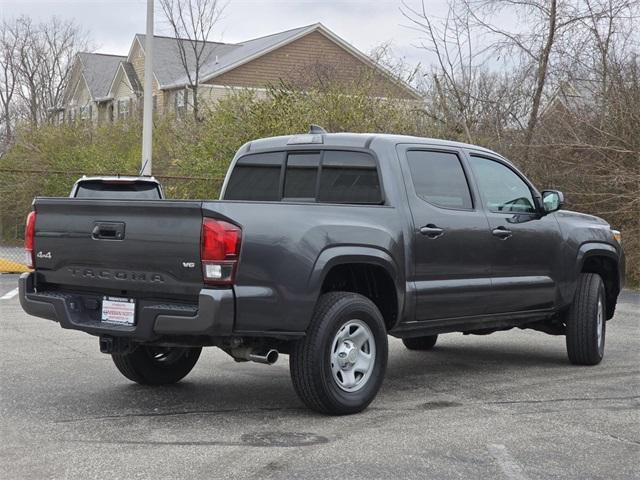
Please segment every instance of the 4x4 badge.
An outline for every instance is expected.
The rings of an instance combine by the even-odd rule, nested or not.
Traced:
[[[37,258],[48,259],[52,259],[52,255],[50,251],[46,253],[46,254],[41,251],[40,250],[37,254]]]

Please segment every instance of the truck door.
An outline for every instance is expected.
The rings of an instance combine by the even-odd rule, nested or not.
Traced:
[[[548,309],[553,307],[555,301],[557,276],[554,272],[562,267],[561,258],[562,239],[558,223],[553,215],[541,216],[537,210],[533,195],[533,187],[509,164],[498,159],[483,155],[470,154],[469,161],[492,232],[492,273],[493,295],[487,313],[504,313]]]
[[[449,319],[484,314],[486,307],[486,298],[491,292],[491,281],[492,239],[487,218],[480,204],[474,199],[469,186],[468,174],[462,161],[462,152],[456,149],[433,149],[424,146],[400,146],[399,151],[409,204],[413,220],[412,241],[412,254],[414,261],[413,279],[416,294],[415,321],[429,321],[439,319]]]

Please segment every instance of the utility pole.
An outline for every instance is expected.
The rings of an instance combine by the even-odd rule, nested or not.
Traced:
[[[154,0],[147,0],[146,34],[145,39],[145,63],[144,76],[143,105],[143,121],[142,144],[142,162],[141,175],[151,175],[152,169],[152,140],[153,118],[153,98],[152,94],[153,84],[153,47],[154,25]]]

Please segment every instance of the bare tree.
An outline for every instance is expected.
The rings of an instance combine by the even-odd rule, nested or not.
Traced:
[[[72,63],[77,52],[89,49],[88,35],[77,25],[72,21],[63,21],[54,17],[49,22],[40,25],[40,41],[44,50],[38,75],[38,82],[41,86],[39,102],[43,111],[43,116],[49,120],[53,109],[60,107],[69,78]]]
[[[26,108],[28,121],[34,126],[50,119],[52,110],[59,105],[68,80],[69,70],[72,60],[77,52],[88,48],[87,34],[73,21],[65,21],[52,17],[49,21],[35,24],[29,16],[21,16],[11,23],[3,22],[3,31],[7,30],[2,40],[7,46],[2,62],[2,68],[12,72],[16,87],[7,102],[19,100]]]
[[[435,90],[435,98],[438,105],[438,110],[443,113],[447,123],[453,121],[462,126],[466,142],[473,142],[472,127],[477,99],[472,96],[471,91],[478,68],[476,64],[477,52],[472,51],[472,39],[468,16],[460,15],[451,6],[444,20],[437,24],[433,22],[427,10],[427,6],[423,0],[419,9],[413,8],[404,1],[401,11],[405,18],[411,22],[411,28],[419,32],[423,36],[420,41],[419,47],[435,55],[438,67],[430,74]],[[453,105],[449,105],[449,99],[453,99]]]
[[[14,53],[17,41],[8,23],[4,20],[0,26],[0,101],[2,109],[3,138],[2,143],[6,144],[10,142],[12,137],[12,109],[14,101],[14,96],[18,87],[18,71]]]
[[[21,88],[18,89],[18,94],[27,106],[30,123],[36,125],[39,123],[41,110],[39,102],[41,85],[38,83],[39,71],[44,54],[40,40],[38,30],[30,17],[24,16],[20,16],[13,25],[13,36],[18,39],[15,52],[15,63],[18,69]]]
[[[529,102],[530,107],[524,133],[524,161],[528,159],[531,145],[542,108],[543,99],[553,72],[554,61],[561,56],[562,46],[573,37],[584,22],[588,19],[601,19],[604,13],[605,7],[602,3],[596,7],[595,3],[583,0],[461,0],[461,5],[472,17],[475,25],[493,37],[494,41],[491,47],[495,52],[514,53],[520,60],[522,69],[530,71],[529,76],[532,82],[532,89]],[[499,13],[507,13],[517,18],[519,27],[516,32],[495,25],[492,21]]]
[[[423,1],[420,8],[413,8],[404,2],[400,12],[411,22],[410,27],[421,34],[420,42],[417,46],[435,57],[435,66],[424,74],[426,78],[427,115],[441,125],[449,136],[462,136],[465,141],[472,143],[483,137],[489,136],[502,139],[507,128],[522,129],[523,107],[521,99],[523,94],[521,72],[516,70],[493,72],[487,66],[487,50],[479,46],[479,40],[473,31],[469,12],[452,2],[445,17],[441,19],[433,19],[428,11],[427,2]]]
[[[617,74],[611,71],[630,64],[633,60],[629,55],[634,51],[633,44],[633,34],[636,30],[636,23],[640,9],[640,2],[636,0],[584,0],[588,15],[583,21],[584,40],[578,49],[574,49],[577,62],[585,72],[584,77],[592,79],[597,86],[593,95],[602,100],[608,95],[607,89],[610,84],[610,77]],[[606,115],[606,103],[601,103],[600,114],[600,121],[604,122]]]
[[[199,121],[199,108],[198,89],[203,65],[210,60],[212,50],[207,47],[207,43],[226,5],[219,0],[160,0],[160,4],[172,31],[177,39],[178,51],[192,95],[193,114],[195,119]]]

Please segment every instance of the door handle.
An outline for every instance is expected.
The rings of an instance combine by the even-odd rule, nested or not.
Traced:
[[[512,231],[503,226],[500,226],[492,230],[492,234],[497,237],[503,240],[505,240],[512,236]]]
[[[433,239],[437,238],[443,235],[444,233],[444,229],[440,228],[433,224],[429,224],[420,228],[420,232],[421,234]]]

